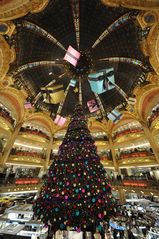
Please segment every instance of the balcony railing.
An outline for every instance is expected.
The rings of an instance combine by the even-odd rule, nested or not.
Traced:
[[[36,129],[31,129],[22,127],[20,130],[21,133],[26,133],[39,136],[44,138],[48,140],[49,140],[49,136],[45,133],[40,130]]]

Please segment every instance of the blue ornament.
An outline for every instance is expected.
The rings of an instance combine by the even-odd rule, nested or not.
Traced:
[[[77,210],[75,214],[77,215],[75,216],[79,216],[80,214],[81,213]]]
[[[92,198],[92,201],[93,203],[97,201],[96,200],[95,198]]]
[[[60,210],[57,208],[55,208],[55,211],[58,212]]]
[[[79,191],[79,189],[76,189],[75,192],[78,193]]]

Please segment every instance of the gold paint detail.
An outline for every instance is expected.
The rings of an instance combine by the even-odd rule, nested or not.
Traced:
[[[30,12],[33,13],[37,13],[43,10],[47,5],[49,1],[50,0],[13,0],[11,1],[4,1],[1,3],[0,12],[0,21],[6,21],[15,19],[24,16]]]
[[[145,10],[154,9],[158,9],[159,7],[159,1],[157,0],[101,0],[102,3],[109,6],[116,7],[123,7],[135,9]]]
[[[14,49],[10,48],[10,47],[3,37],[3,36],[0,35],[0,80],[4,80],[3,79],[7,73],[8,72],[10,63],[12,63],[15,59],[15,55],[16,57]]]

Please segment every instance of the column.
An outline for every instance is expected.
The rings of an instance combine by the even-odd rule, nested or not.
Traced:
[[[22,122],[17,125],[16,126],[13,133],[12,134],[10,138],[9,138],[7,143],[4,149],[4,151],[2,157],[0,161],[0,165],[3,166],[4,166],[4,165],[6,162],[10,154],[10,152],[13,146],[18,134],[23,123]]]
[[[114,169],[115,167],[115,171],[118,175],[119,171],[119,168],[116,160],[116,156],[113,143],[111,136],[109,134],[109,140],[110,150],[112,154]]]
[[[149,142],[155,156],[157,162],[159,165],[159,148],[154,139],[154,138],[151,133],[149,129],[145,123],[144,122],[140,122],[143,128],[145,134]]]
[[[46,162],[44,168],[46,170],[47,170],[49,166],[49,162],[52,149],[53,140],[53,136],[51,136],[48,146],[46,154]]]
[[[120,189],[122,188],[118,189],[119,196],[119,200],[120,204],[125,204],[126,202],[125,193],[124,189]]]

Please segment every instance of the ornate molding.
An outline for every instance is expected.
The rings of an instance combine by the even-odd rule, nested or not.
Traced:
[[[43,10],[47,5],[49,1],[50,0],[1,0],[0,6],[1,4],[0,11],[0,21],[6,21],[18,18],[23,16],[30,12],[33,13],[37,13]]]
[[[14,61],[15,59],[15,55],[16,57],[14,49],[10,48],[10,47],[2,36],[0,36],[0,80],[2,80],[5,76],[7,73],[8,72],[10,63]]]
[[[114,7],[118,7],[120,6],[128,8],[144,10],[156,9],[159,8],[159,1],[157,0],[101,0],[103,4]]]
[[[5,87],[7,88],[0,89],[0,96],[1,102],[4,102],[6,107],[10,109],[13,113],[14,116],[17,120],[17,122],[21,122],[24,116],[24,104],[25,98],[24,100],[23,96],[20,91],[12,87]]]
[[[15,25],[10,21],[6,22],[0,22],[0,35],[8,35],[10,37],[13,33],[15,29]]]
[[[147,79],[147,80],[151,82],[152,83],[159,84],[159,75],[155,75],[157,74],[154,72],[150,72],[149,74],[148,72]]]
[[[149,113],[155,104],[157,104],[158,100],[159,89],[159,85],[157,84],[149,84],[141,88],[138,88],[135,93],[136,95],[137,102],[136,105],[136,110],[139,117],[143,122],[145,122],[147,121],[147,117]]]
[[[137,19],[138,22],[142,29],[143,29],[147,27],[152,27],[155,23],[159,22],[159,11],[157,10],[150,10],[148,11],[142,11],[138,14]]]
[[[155,23],[157,24],[154,24],[150,31],[148,36],[147,39],[147,45],[149,54],[149,58],[150,64],[151,64],[153,68],[157,75],[158,74],[159,76],[159,23]]]

